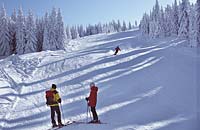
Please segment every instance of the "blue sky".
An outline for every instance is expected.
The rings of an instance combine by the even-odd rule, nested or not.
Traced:
[[[81,24],[86,25],[90,23],[90,24],[94,24],[100,22],[104,23],[105,22],[111,21],[112,19],[117,20],[117,19],[134,22],[136,20],[140,20],[144,12],[149,12],[152,8],[155,3],[155,0],[0,0],[1,6],[3,3],[5,7],[8,14],[10,15],[14,8],[18,9],[21,5],[25,14],[30,9],[33,11],[35,15],[40,16],[44,16],[45,12],[50,12],[52,8],[53,7],[60,8],[62,12],[62,14],[65,24],[73,25],[77,24]],[[168,4],[172,4],[174,0],[159,0],[160,5],[164,6],[164,7]],[[193,2],[197,0],[189,0]]]

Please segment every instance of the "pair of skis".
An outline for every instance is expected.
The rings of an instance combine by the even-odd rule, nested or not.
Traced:
[[[108,124],[100,121],[96,122],[90,122],[76,121],[68,121],[68,122],[63,125],[65,126],[58,126],[48,129],[49,130],[57,130],[66,126],[73,124]]]

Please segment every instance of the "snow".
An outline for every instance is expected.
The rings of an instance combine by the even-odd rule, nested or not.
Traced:
[[[173,37],[160,39],[148,40],[136,29],[130,31],[108,34],[100,34],[76,39],[69,42],[66,51],[62,50],[58,51],[46,51],[21,55],[13,55],[0,61],[0,129],[11,130],[45,130],[51,127],[50,114],[50,109],[45,103],[45,91],[49,89],[52,83],[57,84],[59,93],[62,98],[62,103],[63,121],[73,120],[78,121],[87,121],[87,108],[85,98],[89,93],[89,86],[90,82],[95,82],[99,88],[98,97],[97,112],[101,121],[107,123],[102,125],[86,124],[73,124],[63,128],[60,130],[158,130],[198,130],[197,112],[199,114],[198,89],[197,74],[198,76],[197,64],[200,64],[200,56],[194,48],[190,48],[183,46],[187,41]],[[113,55],[115,46],[120,46],[121,50],[116,56]]]

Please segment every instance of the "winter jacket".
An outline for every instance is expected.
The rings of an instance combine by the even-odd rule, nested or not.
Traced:
[[[54,96],[52,97],[54,97],[53,101],[54,103],[48,106],[59,106],[58,103],[61,103],[61,99],[59,93],[54,89],[52,87],[50,91],[52,91]]]
[[[97,95],[98,87],[94,86],[92,86],[90,92],[90,96],[89,94],[88,101],[89,101],[88,105],[92,107],[96,107],[97,99]]]
[[[115,49],[116,51],[120,51],[122,50],[118,47],[116,47]]]

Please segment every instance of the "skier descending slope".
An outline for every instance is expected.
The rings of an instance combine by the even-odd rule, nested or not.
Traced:
[[[51,117],[52,127],[57,127],[57,126],[61,127],[64,126],[61,121],[61,114],[59,106],[58,102],[59,103],[61,103],[61,99],[58,92],[56,90],[56,85],[54,84],[52,84],[52,88],[50,90],[46,91],[46,98],[47,102],[46,103],[49,107],[50,105],[51,113]],[[58,122],[58,126],[56,123],[55,118],[54,120],[55,114],[56,111]]]
[[[118,47],[120,46],[118,46],[115,48],[115,52],[114,55],[117,55],[118,52],[122,50]]]
[[[93,82],[90,84],[90,93],[89,97],[86,97],[86,99],[88,102],[88,106],[92,107],[91,108],[91,111],[93,115],[93,120],[89,122],[92,123],[97,123],[101,121],[98,120],[98,116],[96,110],[97,97],[98,87],[97,88]]]

